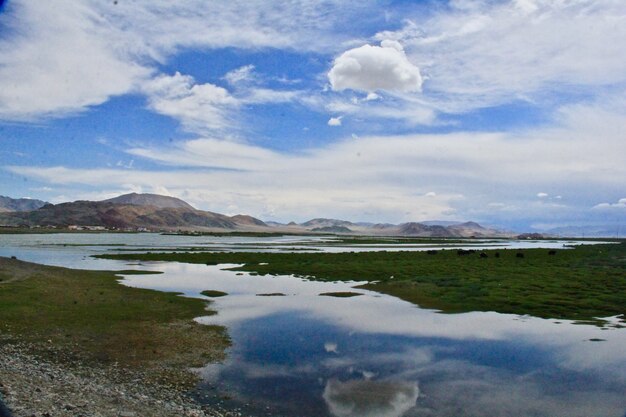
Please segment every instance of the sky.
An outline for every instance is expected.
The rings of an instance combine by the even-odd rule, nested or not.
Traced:
[[[626,9],[622,0],[452,0],[376,1],[302,0],[275,2],[260,0],[201,1],[135,0],[0,0],[0,195],[41,199],[55,203],[82,199],[99,200],[130,192],[158,193],[182,198],[200,209],[232,215],[242,213],[271,221],[305,221],[314,217],[390,223],[431,220],[472,221],[517,230],[543,230],[566,225],[622,225],[626,217]]]

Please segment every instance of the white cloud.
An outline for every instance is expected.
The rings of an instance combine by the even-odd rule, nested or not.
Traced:
[[[464,1],[451,2],[452,7],[431,15],[414,15],[404,28],[395,32],[380,32],[374,39],[392,39],[403,43],[409,60],[420,68],[429,80],[424,95],[443,112],[463,112],[477,108],[520,100],[548,103],[553,93],[592,92],[595,87],[626,83],[626,62],[622,57],[626,55],[626,10],[621,0],[580,0],[573,2],[542,0],[512,0],[500,2]]]
[[[338,347],[337,343],[333,342],[327,342],[324,344],[324,348],[327,353],[335,353],[335,354],[339,353],[338,351]]]
[[[367,136],[351,138],[319,148],[306,149],[295,153],[284,153],[245,143],[203,138],[189,141],[167,148],[136,147],[127,151],[134,156],[146,158],[165,166],[158,171],[132,170],[132,185],[146,187],[163,186],[177,195],[185,194],[198,207],[223,212],[234,203],[243,212],[257,216],[284,219],[326,216],[360,220],[400,222],[434,219],[467,220],[485,220],[494,223],[525,219],[576,220],[598,201],[598,196],[615,194],[621,191],[626,180],[626,170],[622,157],[626,152],[621,132],[626,128],[626,120],[619,121],[610,114],[591,123],[579,117],[564,117],[565,124],[557,128],[542,128],[512,134],[480,133],[428,134],[400,136]],[[65,168],[13,167],[9,171],[48,183],[114,188],[130,183],[128,170],[77,170]],[[538,189],[560,189],[577,198],[568,198],[567,204],[547,204],[534,198]],[[488,204],[494,202],[504,205],[497,210]],[[169,165],[189,168],[185,170],[169,169]],[[436,195],[426,195],[436,189]]]
[[[325,385],[323,397],[334,417],[400,417],[414,406],[419,395],[419,389],[416,382],[404,381],[349,380],[344,382],[330,378]],[[377,395],[372,395],[373,391]]]
[[[200,131],[220,129],[230,127],[228,122],[229,112],[238,106],[238,101],[225,89],[212,84],[196,84],[193,77],[182,75],[177,72],[172,76],[161,75],[143,85],[143,92],[148,96],[148,104],[151,109],[161,114],[179,119],[186,128],[193,131]]]
[[[597,130],[606,123],[599,119],[594,125],[577,124],[533,130],[521,135],[467,133],[349,138],[340,142],[291,154],[269,150],[249,144],[212,139],[191,140],[169,148],[136,147],[128,151],[131,155],[150,159],[164,165],[187,167],[183,170],[165,168],[160,171],[132,171],[132,184],[144,187],[163,186],[176,195],[184,194],[197,206],[219,212],[234,204],[242,211],[260,217],[267,215],[305,220],[309,217],[322,215],[357,220],[388,221],[392,222],[433,219],[507,221],[513,218],[574,218],[590,206],[587,202],[607,192],[621,190],[626,180],[626,171],[621,156],[626,152],[620,130],[626,128],[626,119],[614,126],[615,135],[597,136]],[[12,167],[11,172],[50,183],[114,187],[129,183],[129,172],[125,170],[75,170],[66,168]],[[548,205],[527,196],[536,194],[536,187],[556,187],[578,197],[578,201],[568,200],[568,205]],[[495,201],[505,205],[497,210],[488,204]]]
[[[301,99],[303,93],[301,91],[293,90],[276,90],[265,88],[251,88],[241,91],[237,96],[238,100],[243,104],[256,104],[279,103],[295,102]]]
[[[236,85],[242,83],[246,83],[255,80],[254,65],[245,65],[229,72],[223,77],[228,83],[232,85]]]
[[[164,63],[180,50],[235,47],[254,49],[269,47],[309,51],[314,50],[333,51],[349,36],[337,30],[339,21],[352,18],[368,7],[334,0],[314,1],[304,4],[299,1],[276,4],[260,0],[236,0],[206,3],[202,0],[172,2],[168,0],[143,0],[118,2],[89,0],[58,0],[54,2],[10,1],[1,15],[2,35],[0,42],[0,120],[30,120],[46,117],[61,117],[106,102],[110,97],[135,92],[154,74],[157,63]]]
[[[602,203],[598,204],[593,207],[594,210],[625,210],[626,208],[626,198],[621,198],[615,203]]]
[[[538,194],[537,192],[537,197],[540,198],[545,198],[549,196],[547,193],[543,192],[539,192]]]
[[[324,103],[325,109],[331,112],[349,114],[362,118],[369,119],[378,119],[397,120],[402,122],[409,126],[422,125],[431,125],[436,123],[436,113],[434,109],[425,105],[404,100],[386,100],[384,103],[379,100],[356,101],[346,100],[339,98]]]
[[[342,124],[342,117],[340,116],[338,117],[332,117],[327,121],[328,126],[341,126]]]
[[[0,44],[0,120],[29,120],[44,116],[53,117],[83,110],[88,107],[103,103],[112,96],[124,94],[134,89],[149,76],[152,70],[127,58],[126,54],[110,46],[119,42],[120,32],[110,33],[101,17],[81,1],[59,2],[17,2],[8,4],[5,11],[0,15],[0,24],[6,24]]]
[[[380,46],[364,45],[360,47],[348,50],[335,59],[333,66],[329,72],[328,76],[332,89],[338,91],[349,89],[363,91],[371,93],[379,90],[395,92],[413,92],[420,91],[422,82],[419,68],[412,64],[407,58],[401,45],[395,41],[383,41]]]

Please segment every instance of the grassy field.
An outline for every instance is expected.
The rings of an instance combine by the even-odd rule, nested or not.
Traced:
[[[370,281],[364,288],[393,295],[427,308],[434,308],[445,312],[494,311],[503,313],[526,314],[539,317],[591,321],[598,317],[608,317],[626,313],[626,242],[606,245],[587,245],[565,250],[558,250],[551,256],[548,249],[506,250],[485,250],[483,256],[478,252],[459,256],[456,250],[443,250],[432,254],[417,252],[308,253],[158,253],[104,255],[105,258],[133,260],[157,260],[212,264],[229,263],[244,264],[234,269],[262,274],[290,274],[315,280],[334,281]]]
[[[192,382],[193,378],[185,370],[188,366],[199,366],[223,359],[229,341],[224,328],[200,325],[191,320],[195,317],[209,314],[206,301],[180,297],[174,294],[126,287],[116,282],[119,278],[111,272],[86,271],[44,266],[0,257],[0,335],[4,340],[26,342],[45,351],[47,346],[59,347],[72,361],[72,357],[95,364],[142,368],[151,372],[155,379],[166,378],[171,383],[182,384]]]

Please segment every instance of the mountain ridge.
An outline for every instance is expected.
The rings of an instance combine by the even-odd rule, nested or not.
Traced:
[[[175,197],[146,193],[138,194],[140,193],[130,193],[101,201],[101,202],[125,205],[152,206],[163,208],[177,208],[196,209],[185,201]]]
[[[0,196],[0,212],[13,212],[28,211],[35,210],[43,206],[48,203],[44,201],[36,199],[24,198],[20,198],[16,199],[6,196]]]
[[[0,212],[0,224],[5,226],[79,228],[160,231],[231,231],[303,233],[325,233],[390,236],[435,237],[451,238],[458,237],[511,237],[506,233],[496,229],[486,228],[475,222],[453,222],[449,225],[431,224],[424,222],[408,222],[399,224],[381,223],[355,223],[345,220],[325,218],[315,218],[299,224],[292,222],[285,224],[274,222],[265,222],[249,215],[239,214],[232,216],[196,209],[188,203],[178,198],[153,194],[131,193],[100,201],[90,201],[82,200],[53,205],[48,203],[34,210],[17,212]]]

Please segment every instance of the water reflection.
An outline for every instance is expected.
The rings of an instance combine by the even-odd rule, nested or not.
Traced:
[[[418,385],[414,382],[398,381],[374,381],[366,379],[360,380],[352,380],[344,382],[331,378],[327,383],[323,393],[323,397],[331,413],[337,417],[399,417],[415,406],[419,393]]]
[[[122,278],[125,285],[181,292],[187,296],[199,297],[202,290],[216,290],[229,293],[211,303],[218,315],[198,318],[201,323],[226,325],[234,343],[226,362],[198,370],[204,381],[199,388],[198,399],[208,403],[225,402],[228,407],[243,408],[246,414],[290,417],[401,416],[511,416],[580,417],[597,416],[622,417],[626,408],[626,329],[606,329],[567,322],[485,312],[448,315],[422,309],[397,298],[359,289],[363,296],[350,298],[320,297],[320,293],[351,291],[357,283],[311,282],[289,276],[257,276],[225,270],[228,265],[213,266],[172,263],[128,263],[90,259],[89,254],[106,251],[107,247],[80,247],[40,246],[28,244],[28,237],[21,237],[22,246],[0,239],[0,255],[16,255],[22,259],[64,266],[100,269],[136,269],[164,271],[159,275],[129,275]],[[99,237],[101,244],[119,242],[120,236]],[[280,297],[257,296],[276,293],[286,294]],[[144,245],[152,236],[135,241]],[[169,243],[183,244],[182,238]],[[50,244],[50,236],[41,239]]]

